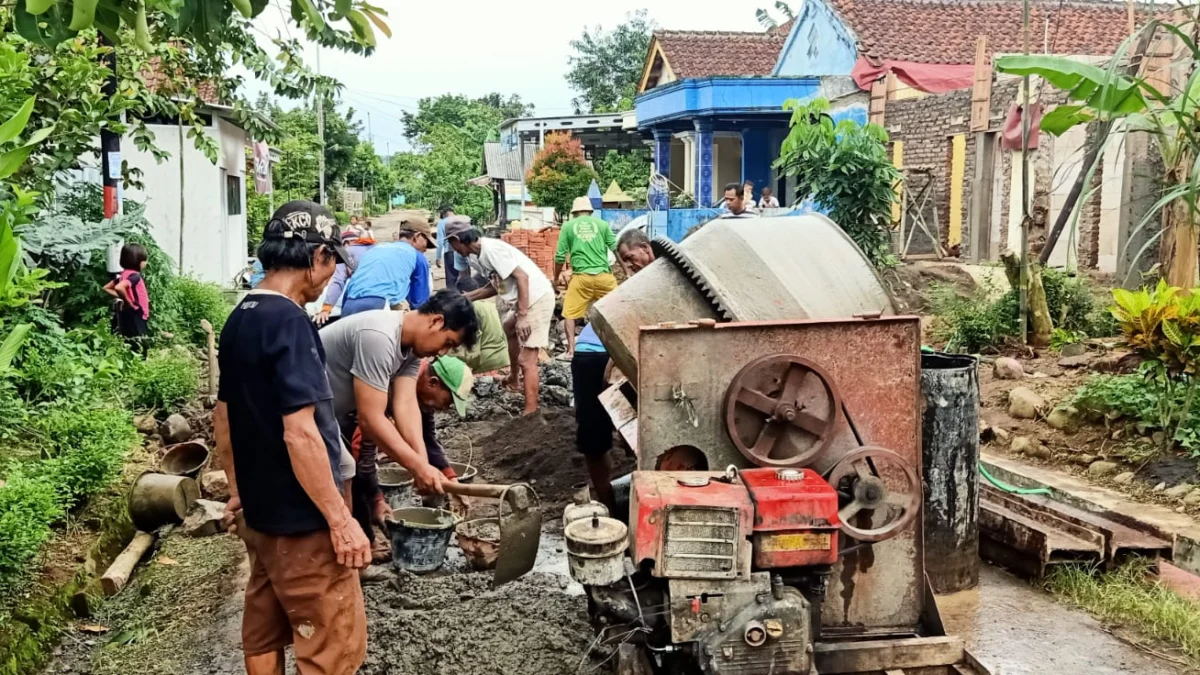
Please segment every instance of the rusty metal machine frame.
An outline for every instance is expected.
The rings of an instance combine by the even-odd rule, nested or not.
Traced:
[[[726,431],[725,395],[740,370],[754,360],[778,354],[797,355],[820,367],[842,402],[828,444],[808,466],[825,473],[842,457],[866,444],[893,450],[920,475],[919,320],[915,317],[764,322],[670,324],[643,328],[639,340],[638,426],[639,468],[653,471],[664,453],[678,446],[690,446],[703,452],[711,469],[749,465]],[[921,523],[917,517],[893,538],[845,554],[833,573],[822,616],[823,634],[859,637],[909,635],[918,633],[925,602]]]

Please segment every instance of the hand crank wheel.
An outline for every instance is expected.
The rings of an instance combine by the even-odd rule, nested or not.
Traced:
[[[839,502],[839,517],[842,533],[860,542],[879,542],[890,538],[909,525],[918,516],[922,493],[922,487],[909,463],[893,451],[873,446],[864,446],[845,455],[832,469],[827,481],[844,497]]]
[[[725,419],[727,430],[734,445],[749,461],[759,466],[793,467],[809,465],[826,449],[833,438],[841,405],[840,395],[826,372],[810,360],[791,354],[777,354],[759,358],[745,365],[732,380],[725,399]]]

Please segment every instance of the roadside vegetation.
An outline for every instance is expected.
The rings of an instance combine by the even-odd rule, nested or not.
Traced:
[[[1200,604],[1181,596],[1158,581],[1150,564],[1144,561],[1133,561],[1108,572],[1101,572],[1083,567],[1060,566],[1046,579],[1046,587],[1053,594],[1091,613],[1103,622],[1131,630],[1136,636],[1147,638],[1152,644],[1140,644],[1160,657],[1165,655],[1158,650],[1176,652],[1167,656],[1179,664],[1200,670]]]
[[[945,351],[964,353],[995,353],[1020,343],[1019,326],[1019,298],[1016,290],[1009,290],[996,298],[992,288],[981,287],[966,295],[954,285],[938,284],[931,287],[930,300],[934,317],[930,337],[944,346]],[[1041,274],[1048,305],[1055,328],[1052,347],[1057,348],[1093,337],[1112,337],[1118,333],[1116,323],[1104,303],[1097,299],[1096,291],[1085,278],[1071,275],[1056,269],[1044,269]]]

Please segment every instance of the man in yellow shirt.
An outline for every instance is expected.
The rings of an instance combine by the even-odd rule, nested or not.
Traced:
[[[554,280],[559,284],[564,263],[569,259],[572,270],[572,275],[564,299],[562,313],[564,318],[567,343],[567,351],[563,358],[568,360],[573,358],[575,350],[575,321],[584,318],[590,306],[616,288],[616,279],[612,274],[608,256],[616,247],[616,239],[611,227],[606,221],[592,215],[593,211],[590,200],[585,196],[573,200],[572,219],[563,224],[559,237],[554,266]]]

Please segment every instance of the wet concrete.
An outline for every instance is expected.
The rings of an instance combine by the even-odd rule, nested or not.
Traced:
[[[1182,672],[1169,663],[1140,650],[1106,630],[1102,624],[1085,613],[1058,602],[1044,592],[1032,587],[1025,581],[995,567],[983,565],[980,571],[980,587],[976,589],[939,597],[938,604],[947,633],[964,637],[969,651],[996,675],[1169,675]]]

